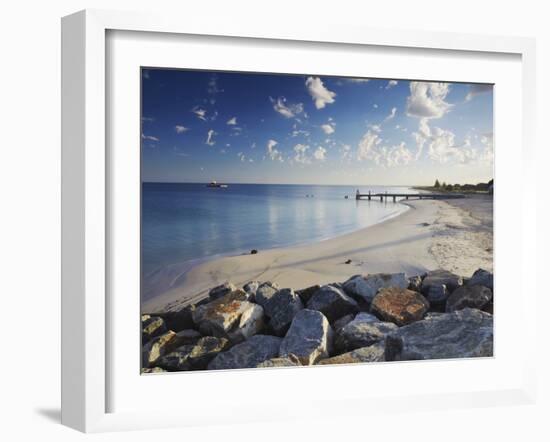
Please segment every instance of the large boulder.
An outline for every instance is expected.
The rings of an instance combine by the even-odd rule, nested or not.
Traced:
[[[422,279],[422,277],[418,275],[414,276],[410,276],[408,280],[409,280],[408,289],[411,290],[419,292],[421,291]]]
[[[372,362],[381,362],[385,361],[385,349],[384,344],[378,343],[367,347],[361,348],[336,356],[319,361],[317,365],[346,364]]]
[[[444,305],[449,295],[460,286],[464,283],[462,277],[446,270],[438,269],[427,273],[426,277],[422,280],[421,292],[432,305]]]
[[[143,344],[149,341],[153,338],[158,336],[166,332],[167,330],[166,324],[162,318],[157,316],[142,315],[142,342]]]
[[[160,367],[167,371],[177,371],[200,370],[206,369],[207,365],[212,359],[229,346],[229,341],[224,338],[218,338],[209,336],[201,338],[195,345],[186,345],[179,347],[173,351],[163,356],[156,362],[156,366]]]
[[[330,323],[348,314],[353,314],[358,312],[358,304],[354,299],[347,295],[340,289],[330,285],[326,285],[321,287],[312,295],[307,304],[307,308],[311,310],[317,310],[324,314]]]
[[[227,338],[235,343],[240,341],[259,332],[264,327],[263,318],[263,311],[262,307],[247,301],[249,295],[241,290],[236,290],[216,300],[204,305],[199,306],[193,313],[193,320],[197,325],[201,334]]]
[[[388,361],[461,358],[480,357],[488,357],[493,355],[493,317],[489,314],[476,309],[467,308],[462,310],[433,316],[428,318],[400,328],[386,337],[386,343],[385,356]]]
[[[278,285],[269,281],[263,283],[256,289],[255,298],[255,302],[263,306],[270,300],[279,289]]]
[[[183,345],[196,344],[203,336],[197,331],[193,329],[185,329],[187,330],[182,330],[176,333],[176,344],[178,347]]]
[[[392,322],[400,326],[406,325],[416,321],[421,320],[429,308],[429,302],[420,293],[410,290],[391,287],[392,288],[384,288],[380,290],[371,303],[371,312],[376,315],[384,321]]]
[[[473,273],[472,277],[468,280],[467,285],[481,285],[489,288],[493,291],[493,273],[480,268]]]
[[[269,325],[275,335],[280,336],[284,336],[297,312],[303,309],[303,305],[299,296],[291,289],[285,288],[278,291],[268,298],[264,299],[264,298],[259,299],[257,294],[256,301],[263,307],[265,314],[269,319]]]
[[[229,294],[230,293],[236,290],[236,289],[235,285],[230,282],[226,282],[222,284],[213,288],[209,291],[209,297],[210,301],[213,301],[218,299]]]
[[[296,293],[301,299],[304,305],[308,303],[308,302],[315,292],[316,292],[320,289],[320,285],[315,285],[299,290],[297,290]]]
[[[279,355],[281,357],[290,357],[291,354],[298,359],[302,365],[310,365],[314,364],[319,360],[329,357],[332,350],[333,338],[333,331],[327,319],[320,311],[305,309],[297,313],[288,331],[281,344]]]
[[[348,352],[363,347],[367,347],[381,341],[383,341],[388,334],[398,329],[396,324],[389,322],[384,322],[372,319],[372,315],[367,315],[360,313],[355,319],[345,326],[336,334],[335,341],[335,347],[338,352]]]
[[[468,285],[457,288],[448,298],[446,304],[446,311],[451,312],[469,307],[472,308],[483,309],[492,299],[493,295],[491,289],[482,285]]]
[[[154,366],[157,360],[164,355],[172,350],[177,344],[176,337],[176,333],[171,330],[151,340],[142,347],[142,367],[146,368]]]
[[[243,285],[243,290],[251,296],[250,300],[254,302],[255,295],[257,290],[260,285],[259,281],[250,281]]]
[[[248,368],[253,368],[265,361],[269,360],[278,356],[281,338],[273,336],[263,335],[255,335],[245,341],[218,355],[212,360],[208,366],[208,370],[225,369]]]
[[[379,289],[390,287],[407,288],[409,284],[409,281],[404,273],[396,273],[392,274],[382,273],[364,276],[360,275],[353,276],[342,285],[347,294],[370,304],[375,296]]]
[[[161,313],[155,314],[153,315],[161,317],[164,321],[166,325],[167,329],[177,332],[187,329],[191,329],[195,327],[195,324],[192,318],[192,314],[196,307],[193,305],[184,307],[177,311],[172,311]]]
[[[337,332],[346,325],[350,322],[354,320],[355,316],[354,314],[349,314],[340,318],[332,323],[332,325],[333,331]]]

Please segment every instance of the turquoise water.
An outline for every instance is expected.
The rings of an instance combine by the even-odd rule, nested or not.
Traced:
[[[157,294],[154,289],[155,277],[162,268],[176,264],[190,267],[195,263],[218,256],[248,253],[253,249],[262,250],[279,247],[313,242],[333,237],[372,225],[406,210],[406,206],[392,202],[382,203],[378,201],[355,201],[355,192],[358,187],[362,191],[409,193],[412,189],[404,187],[360,186],[261,185],[251,184],[231,184],[226,188],[207,188],[205,184],[155,183],[142,183],[142,228],[141,235],[142,281],[148,287],[146,299]]]

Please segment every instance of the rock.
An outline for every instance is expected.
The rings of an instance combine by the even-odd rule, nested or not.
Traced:
[[[190,306],[186,306],[178,311],[174,311],[156,314],[160,317],[165,321],[167,328],[173,331],[178,332],[185,329],[190,329],[195,328],[195,324],[192,318],[192,314],[196,307],[194,305]]]
[[[409,278],[409,280],[408,289],[411,290],[419,292],[421,291],[422,279],[422,277],[417,275],[418,276],[413,276]]]
[[[269,281],[265,282],[258,287],[256,291],[255,302],[264,307],[264,305],[279,289],[278,285]]]
[[[469,285],[465,286],[462,286],[456,289],[448,298],[446,304],[446,311],[451,312],[462,309],[467,307],[481,309],[492,300],[492,290],[486,286],[480,285]]]
[[[243,290],[250,295],[251,295],[250,301],[254,301],[256,293],[257,290],[260,285],[259,281],[250,281],[243,286]]]
[[[143,315],[147,318],[144,320],[142,319],[142,345],[149,341],[153,338],[158,336],[166,332],[167,328],[164,321],[161,317],[155,316]]]
[[[255,335],[226,351],[219,354],[212,360],[208,366],[208,370],[224,369],[247,368],[254,368],[263,362],[278,356],[280,346],[282,339],[278,337],[265,335]]]
[[[320,287],[320,285],[315,285],[296,291],[296,293],[301,299],[304,305],[308,302],[311,297]]]
[[[358,275],[354,276],[346,281],[343,286],[345,292],[349,295],[362,300],[368,303],[370,303],[380,288],[390,287],[407,288],[409,283],[409,282],[404,273],[396,273],[392,274],[380,273],[366,276]]]
[[[238,343],[262,331],[265,325],[264,320],[264,311],[261,306],[251,303],[246,304],[250,304],[248,308],[242,312],[238,325],[227,334],[232,343]]]
[[[352,260],[351,259],[347,259],[345,262],[345,264],[351,264]]]
[[[429,308],[429,302],[418,292],[406,289],[392,288],[384,288],[380,290],[371,303],[371,312],[376,315],[384,321],[392,322],[399,326],[403,326],[422,319]]]
[[[164,334],[154,338],[142,347],[142,368],[148,368],[154,365],[157,360],[165,354],[170,352],[176,344],[176,333],[170,330]]]
[[[349,314],[345,316],[344,316],[337,320],[332,324],[333,331],[337,332],[355,318],[355,314]]]
[[[335,341],[335,347],[338,352],[348,352],[363,347],[369,346],[381,341],[390,333],[399,328],[393,323],[389,322],[373,321],[371,315],[365,316],[362,314],[358,314],[355,319],[345,326],[336,334]]]
[[[265,300],[256,298],[257,302],[263,306],[265,314],[269,319],[269,325],[273,331],[274,334],[278,336],[284,336],[297,312],[303,309],[303,305],[299,296],[291,289],[287,288],[276,291],[272,296]]]
[[[489,314],[476,309],[468,308],[454,312],[437,315],[400,328],[396,331],[387,336],[385,354],[387,361],[461,358],[474,357],[488,357],[493,355],[493,317]]]
[[[261,307],[252,303],[247,301],[249,295],[241,290],[236,290],[216,300],[204,305],[198,307],[193,313],[193,320],[198,326],[200,332],[204,335],[208,335],[230,339],[233,342],[239,342],[243,339],[259,331],[263,326],[263,311]]]
[[[202,338],[202,335],[197,331],[193,329],[186,329],[176,333],[176,346],[180,346],[184,345],[195,344]]]
[[[216,300],[236,290],[236,287],[230,282],[224,282],[226,283],[220,285],[213,288],[209,291],[209,299],[212,301]]]
[[[356,301],[347,295],[340,289],[330,285],[326,285],[319,288],[312,296],[307,304],[307,308],[311,310],[318,310],[326,316],[330,323],[348,314],[353,314],[358,312],[358,305]]]
[[[255,249],[252,249],[250,252],[250,254],[256,254],[259,252]]]
[[[142,374],[147,373],[163,373],[167,371],[159,367],[153,367],[151,368],[142,368],[141,371]]]
[[[229,346],[229,342],[227,339],[208,336],[202,338],[194,345],[186,345],[182,346],[160,358],[156,363],[156,365],[168,371],[177,371],[200,370],[206,369],[207,365],[212,359]]]
[[[383,343],[378,343],[367,347],[363,347],[331,358],[324,359],[318,362],[318,365],[345,364],[372,362],[381,362],[385,361],[385,347]]]
[[[354,321],[355,319],[362,322],[382,322],[375,315],[365,312],[361,312],[355,316]]]
[[[298,312],[294,318],[290,327],[286,335],[282,341],[279,353],[279,357],[288,357],[292,355],[296,356],[302,365],[311,365],[321,359],[327,358],[332,350],[333,338],[333,331],[327,319],[320,311],[305,309]]]
[[[301,366],[300,361],[293,355],[289,355],[289,357],[278,357],[267,360],[257,365],[257,368],[265,368],[282,367],[297,366]]]
[[[431,304],[435,304],[444,305],[450,293],[451,293],[464,283],[461,277],[449,271],[439,269],[427,273],[426,277],[422,280],[421,292]]]
[[[481,285],[489,288],[493,291],[493,273],[492,273],[480,268],[473,273],[472,277],[468,280],[467,285]]]

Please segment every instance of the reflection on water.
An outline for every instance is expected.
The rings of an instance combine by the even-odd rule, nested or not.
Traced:
[[[405,206],[391,202],[355,200],[356,187],[346,186],[264,185],[252,185],[232,184],[227,188],[208,188],[203,184],[182,184],[144,183],[142,191],[142,274],[145,278],[152,272],[164,266],[218,255],[246,253],[253,249],[263,249],[311,242],[332,237],[374,224],[387,217],[406,210]],[[371,186],[359,188],[364,191],[382,192],[386,191],[404,193],[411,191],[405,187],[392,187]]]

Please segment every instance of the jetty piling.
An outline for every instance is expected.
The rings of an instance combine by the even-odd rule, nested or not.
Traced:
[[[410,194],[402,193],[389,193],[386,191],[383,193],[372,193],[369,189],[368,193],[361,193],[358,189],[356,192],[356,200],[360,200],[366,197],[370,202],[372,198],[379,198],[381,202],[387,201],[389,197],[392,198],[393,202],[397,202],[397,198],[404,198],[405,200],[414,199],[450,199],[465,198],[465,194],[451,193],[444,193],[440,194],[428,193],[408,193]]]

